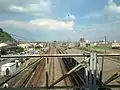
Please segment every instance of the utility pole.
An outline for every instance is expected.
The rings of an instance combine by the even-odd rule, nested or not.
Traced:
[[[105,37],[105,55],[106,53],[106,43],[107,39],[105,35]]]

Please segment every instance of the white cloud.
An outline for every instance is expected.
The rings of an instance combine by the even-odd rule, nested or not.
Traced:
[[[36,25],[40,27],[44,27],[52,30],[54,30],[58,29],[56,30],[61,29],[70,30],[74,30],[73,25],[74,27],[74,21],[70,20],[72,21],[65,21],[61,20],[60,22],[60,20],[50,19],[37,19],[35,20],[31,20],[30,23]]]
[[[11,11],[21,12],[25,12],[25,8],[20,6],[12,5],[10,5],[9,8]]]
[[[30,30],[29,29],[31,30],[36,29],[43,29],[44,28],[48,30],[74,30],[74,21],[71,20],[71,21],[58,20],[54,19],[37,19],[35,20],[31,20],[28,22],[23,21],[9,20],[0,21],[0,25],[4,25],[8,26],[6,25],[13,27],[26,29]]]
[[[6,26],[7,28],[7,26],[17,28],[30,29],[36,29],[37,27],[36,26],[31,24],[27,22],[14,20],[3,20],[5,21],[0,21],[0,25],[2,26]]]
[[[76,30],[77,29],[80,37],[84,37],[91,40],[100,40],[104,39],[104,38],[106,35],[108,40],[113,40],[115,39],[120,41],[119,39],[120,37],[119,32],[120,34],[120,29],[119,31],[120,25],[120,5],[118,5],[114,2],[116,1],[110,0],[108,0],[108,3],[100,13],[93,13],[85,16],[84,18],[88,18],[86,19],[93,18],[91,19],[96,18],[100,19],[104,18],[104,22],[98,23],[100,24],[94,24],[93,22],[93,24],[76,26]]]
[[[107,5],[105,7],[105,11],[109,14],[120,14],[120,6],[116,4],[113,0],[109,0]]]
[[[12,20],[0,21],[1,25],[2,23],[12,25],[15,27],[27,28],[24,26],[32,27],[32,29],[37,28],[46,28],[52,30],[58,30],[62,29],[67,30],[74,30],[74,26],[75,22],[74,23],[75,17],[75,16],[70,13],[67,13],[65,16],[58,20],[59,19],[54,19],[46,18],[46,16],[50,16],[51,15],[54,8],[53,1],[54,0],[19,0],[21,1],[15,0],[0,0],[0,11],[8,12],[21,13],[23,14],[24,13],[30,14],[38,16],[43,16],[43,18],[40,18],[35,20],[31,20],[28,22],[22,21]]]
[[[120,36],[119,34],[120,32],[119,27],[120,29],[120,20],[111,22],[99,24],[86,25],[78,26],[75,28],[78,30],[79,36],[84,37],[90,40],[100,40],[104,39],[105,36],[107,36],[107,39],[110,40],[115,40],[113,39],[119,40]]]
[[[43,16],[46,15],[50,15],[52,13],[54,6],[53,5],[53,1],[51,0],[19,0],[21,1],[15,0],[0,0],[0,10],[6,12],[10,12],[23,13],[27,13],[35,15]]]
[[[82,17],[82,18],[89,19],[93,19],[91,20],[96,19],[104,18],[104,20],[108,20],[106,19],[112,20],[116,20],[120,19],[120,5],[117,5],[114,0],[108,0],[108,3],[104,6],[102,10],[88,14]]]

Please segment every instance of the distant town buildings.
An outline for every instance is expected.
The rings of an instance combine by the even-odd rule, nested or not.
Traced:
[[[29,48],[34,48],[38,47],[42,48],[47,45],[44,43],[40,43],[34,42],[36,43],[32,42],[33,43],[28,42],[30,43],[21,43],[16,46],[20,46],[24,48],[24,49]]]
[[[27,48],[31,45],[27,43],[21,43],[16,46],[19,46],[25,49],[26,48]]]
[[[117,41],[118,40],[113,40],[113,43],[116,43]]]
[[[90,42],[91,41],[84,39],[86,38],[80,38],[79,45],[80,47],[84,47],[89,46]]]
[[[80,42],[85,42],[86,41],[85,38],[80,38]]]

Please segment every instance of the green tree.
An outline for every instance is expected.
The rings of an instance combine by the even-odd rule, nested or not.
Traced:
[[[11,35],[8,33],[2,30],[4,29],[0,28],[0,42],[12,42],[16,40],[14,39],[13,39]]]
[[[19,46],[16,48],[16,52],[19,53],[24,51],[24,48]]]

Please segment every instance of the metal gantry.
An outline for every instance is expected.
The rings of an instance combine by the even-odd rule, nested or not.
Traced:
[[[47,58],[50,57],[65,57],[63,58],[67,57],[65,58],[72,57],[86,57],[82,60],[84,61],[82,61],[72,69],[69,71],[64,75],[50,85],[48,86],[47,80],[48,76],[47,72],[48,66],[46,66],[46,88],[51,88],[59,82],[64,79],[70,75],[78,69],[80,70],[81,68],[85,68],[86,82],[86,84],[84,88],[87,88],[89,90],[97,90],[99,88],[120,88],[120,85],[107,85],[111,82],[119,77],[120,77],[120,71],[115,73],[115,74],[110,77],[107,81],[103,82],[102,83],[103,71],[104,57],[113,56],[120,56],[120,54],[103,54],[92,53],[88,54],[45,54],[29,55],[12,55],[14,56],[6,55],[1,55],[0,58],[24,58],[29,57],[29,58],[33,57],[31,58],[40,57],[46,57],[46,64],[48,64],[48,62]],[[98,60],[102,60],[102,64],[99,72],[98,69]],[[102,57],[102,59],[98,59],[98,57]]]

